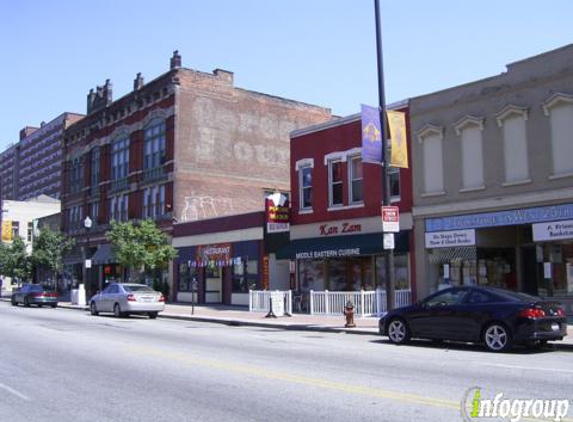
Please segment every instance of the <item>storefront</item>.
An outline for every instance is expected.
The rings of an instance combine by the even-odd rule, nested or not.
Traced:
[[[426,279],[434,283],[430,290],[452,284],[457,285],[484,285],[500,287],[535,295],[553,297],[565,304],[568,314],[573,314],[573,204],[556,205],[499,211],[486,213],[429,218],[425,220]]]
[[[261,256],[262,252],[261,241],[257,240],[201,245],[178,248],[177,271],[177,301],[214,304],[248,305],[248,290],[263,289],[262,276],[263,271]]]
[[[290,259],[296,261],[296,291],[303,294],[312,290],[347,291],[374,290],[378,287],[385,289],[385,273],[383,241],[383,233],[364,234],[303,239],[295,240],[277,253],[277,259]],[[396,235],[394,252],[395,282],[395,290],[409,290],[411,286],[410,242],[411,230],[405,230]]]

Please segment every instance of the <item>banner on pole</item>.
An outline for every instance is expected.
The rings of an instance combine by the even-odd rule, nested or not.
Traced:
[[[362,132],[362,161],[365,162],[382,164],[383,160],[383,156],[382,135],[380,117],[380,112],[378,108],[365,105],[361,105]]]
[[[388,123],[391,140],[391,151],[389,159],[389,165],[393,167],[408,168],[408,155],[407,146],[405,113],[397,111],[389,110],[387,112]]]

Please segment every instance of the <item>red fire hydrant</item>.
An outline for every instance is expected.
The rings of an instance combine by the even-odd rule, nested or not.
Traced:
[[[354,306],[351,301],[348,301],[345,306],[343,313],[345,317],[346,321],[345,326],[347,328],[351,328],[356,327],[356,325],[354,321]]]

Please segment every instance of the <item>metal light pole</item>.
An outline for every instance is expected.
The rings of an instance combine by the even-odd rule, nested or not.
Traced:
[[[95,292],[91,292],[91,281],[90,277],[91,260],[88,259],[89,243],[90,243],[89,238],[89,233],[92,226],[92,221],[90,217],[86,216],[83,223],[86,230],[86,235],[85,258],[85,267],[87,290],[89,292],[89,296]]]
[[[382,171],[383,199],[383,206],[391,206],[390,197],[389,160],[389,151],[386,134],[387,126],[384,84],[382,42],[379,0],[375,0],[376,37],[377,55],[378,81],[379,109],[380,113],[381,133],[381,137],[383,152],[383,167]],[[386,249],[384,254],[385,258],[386,291],[387,307],[387,311],[394,309],[395,302],[394,283],[394,258],[393,249]]]

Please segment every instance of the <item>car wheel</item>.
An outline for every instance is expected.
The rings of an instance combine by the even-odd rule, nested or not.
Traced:
[[[154,319],[157,318],[158,314],[158,312],[149,312],[149,314],[148,314],[150,319]]]
[[[92,301],[90,304],[90,311],[91,315],[96,316],[100,313],[97,310],[95,302]]]
[[[57,304],[50,304],[51,308],[55,309],[57,306]]]
[[[389,339],[392,343],[397,344],[402,344],[407,343],[410,339],[410,332],[406,322],[403,320],[398,318],[394,318],[389,322],[387,331]]]
[[[504,325],[500,323],[493,323],[488,325],[484,331],[483,340],[488,350],[495,352],[501,352],[509,350],[512,346],[512,338],[511,333],[508,328]]]
[[[117,302],[114,306],[114,315],[116,318],[120,318],[123,317],[123,312],[122,314],[120,306]]]
[[[42,308],[43,306],[43,304],[37,304],[38,308]]]
[[[11,301],[12,306],[18,306],[18,304],[15,299],[16,298],[12,298]]]
[[[25,307],[29,307],[30,305],[29,299],[26,296],[24,299],[24,305]]]

